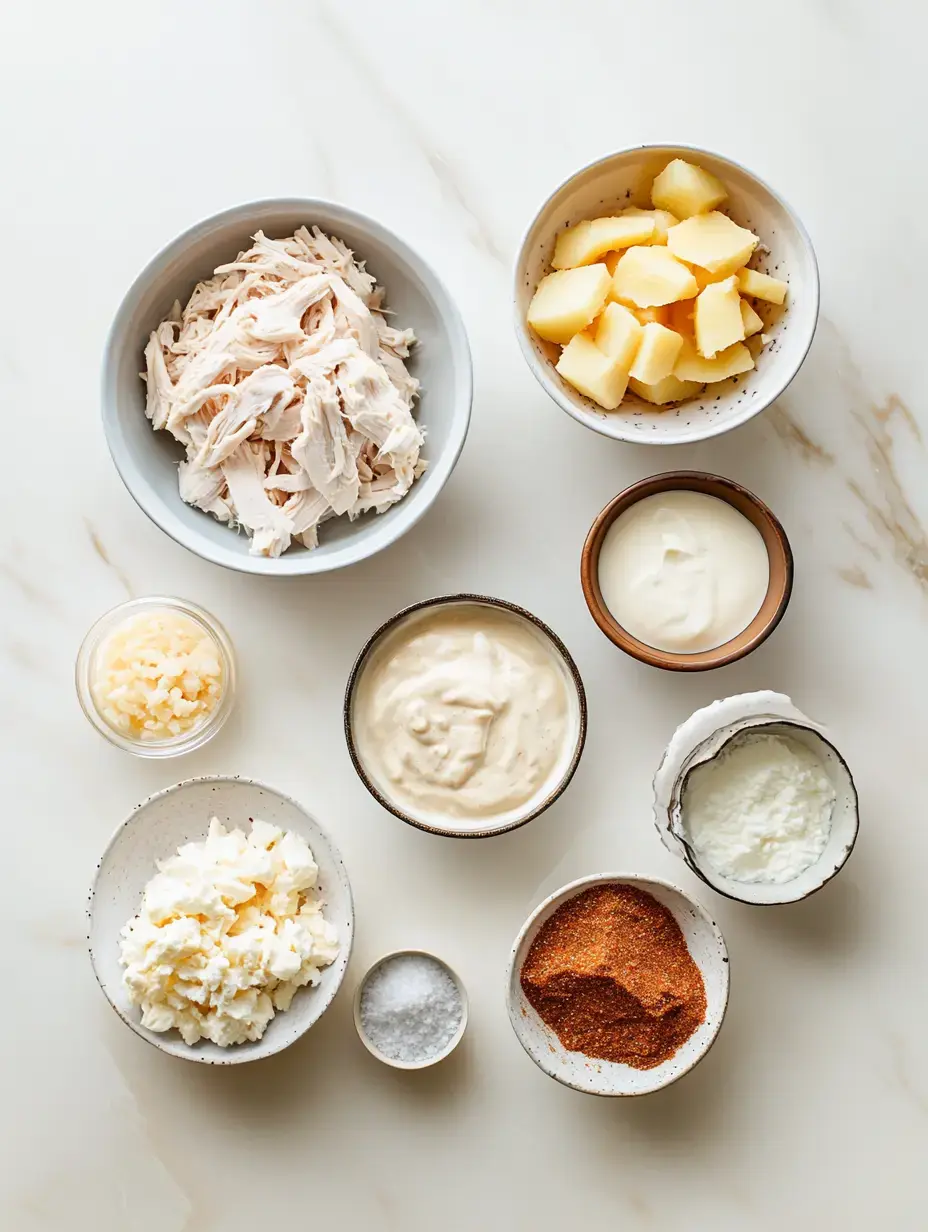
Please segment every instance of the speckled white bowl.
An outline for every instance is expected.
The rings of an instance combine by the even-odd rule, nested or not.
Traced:
[[[619,873],[604,873],[575,880],[545,899],[530,915],[512,947],[507,984],[507,1001],[510,1020],[519,1042],[538,1067],[560,1083],[581,1092],[604,1096],[637,1096],[651,1093],[675,1082],[695,1066],[714,1043],[726,1011],[729,992],[729,958],[721,932],[704,908],[678,887],[666,881]],[[707,1001],[706,1020],[669,1060],[649,1070],[639,1070],[622,1064],[587,1057],[581,1053],[568,1051],[529,1003],[521,987],[520,974],[532,943],[543,924],[563,903],[595,885],[610,883],[628,885],[649,893],[670,910],[681,929],[691,955],[703,977]]]
[[[819,312],[819,277],[811,239],[797,216],[775,191],[742,165],[715,153],[684,145],[641,146],[611,154],[581,169],[558,187],[541,207],[524,236],[515,265],[514,297],[515,327],[520,346],[531,371],[550,397],[575,420],[613,439],[650,444],[683,444],[717,436],[749,420],[782,394],[802,364],[812,342]],[[560,349],[540,340],[526,324],[526,312],[537,284],[548,271],[557,234],[577,222],[630,205],[648,207],[652,179],[675,157],[690,159],[719,177],[729,190],[729,199],[721,208],[738,223],[753,230],[770,252],[754,257],[750,265],[790,283],[785,307],[754,303],[772,340],[764,347],[754,371],[724,383],[720,388],[661,412],[630,395],[615,411],[607,413],[560,378],[553,365]]]
[[[788,696],[766,690],[727,697],[698,710],[676,729],[654,778],[654,819],[663,844],[711,888],[729,898],[753,905],[775,905],[799,901],[818,891],[842,870],[854,847],[859,829],[858,795],[850,769],[822,727],[797,709]],[[732,739],[749,729],[785,736],[801,743],[818,757],[834,788],[836,800],[829,837],[819,859],[792,880],[778,884],[737,881],[715,871],[689,843],[684,820],[686,782],[691,770],[719,755]]]
[[[469,425],[472,396],[472,369],[467,334],[458,309],[439,277],[415,250],[376,220],[335,202],[320,199],[280,198],[237,205],[192,226],[155,255],[129,288],[112,324],[104,355],[102,389],[103,426],[112,457],[123,482],[144,512],[174,540],[210,562],[243,572],[275,576],[315,574],[351,565],[389,546],[419,521],[436,499],[458,460]],[[400,325],[414,327],[419,342],[409,367],[422,384],[415,417],[428,433],[423,453],[429,468],[402,500],[382,514],[368,513],[351,523],[347,517],[333,518],[320,529],[320,545],[312,551],[295,545],[277,559],[250,555],[248,538],[180,500],[176,467],[184,452],[167,431],[154,432],[145,415],[145,387],[138,374],[144,370],[143,350],[150,332],[162,321],[176,298],[185,304],[197,282],[250,246],[250,237],[261,228],[273,239],[292,234],[297,226],[314,224],[346,241],[386,290],[386,303]]]
[[[88,904],[88,940],[93,970],[103,992],[122,1020],[139,1036],[171,1056],[209,1064],[227,1065],[260,1059],[282,1051],[310,1029],[334,999],[347,968],[353,941],[354,920],[351,890],[343,859],[325,831],[295,800],[260,782],[234,777],[212,776],[186,780],[148,798],[129,815],[112,837],[97,866]],[[203,839],[213,815],[229,827],[243,827],[254,816],[300,835],[309,844],[319,869],[319,887],[325,903],[325,914],[338,929],[342,947],[334,963],[323,969],[320,985],[298,990],[288,1011],[276,1013],[261,1040],[223,1048],[205,1040],[189,1047],[176,1031],[156,1033],[142,1027],[138,1009],[131,1005],[123,987],[118,945],[120,929],[138,910],[145,885],[156,872],[155,861],[172,855],[182,843]]]

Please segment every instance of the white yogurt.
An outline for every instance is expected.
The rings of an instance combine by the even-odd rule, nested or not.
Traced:
[[[599,587],[608,610],[628,633],[655,649],[678,653],[697,653],[719,647],[742,632],[753,621],[765,598],[769,581],[769,560],[764,540],[754,525],[728,502],[701,492],[681,489],[658,493],[639,500],[615,519],[603,539],[598,568]]]
[[[544,634],[523,617],[482,604],[456,603],[424,610],[401,622],[377,646],[360,674],[352,707],[353,734],[358,755],[372,781],[387,799],[417,819],[438,824],[444,819],[499,824],[518,819],[555,788],[566,772],[576,748],[580,724],[578,696],[563,661]]]

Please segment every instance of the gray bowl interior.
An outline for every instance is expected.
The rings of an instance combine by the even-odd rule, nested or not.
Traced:
[[[104,428],[119,474],[142,509],[174,539],[214,562],[232,568],[280,575],[319,572],[347,565],[386,546],[417,521],[443,486],[462,448],[469,417],[471,378],[467,338],[458,311],[436,274],[402,240],[368,218],[330,202],[290,199],[242,205],[203,221],[180,236],[154,258],[131,286],[113,322],[104,360],[102,397]],[[273,239],[291,235],[299,225],[315,225],[346,242],[386,289],[386,303],[397,325],[413,327],[419,340],[409,366],[423,386],[415,415],[428,436],[423,454],[430,466],[405,499],[382,514],[368,513],[353,523],[346,518],[331,519],[320,530],[320,545],[311,552],[297,544],[276,561],[248,556],[248,539],[201,511],[184,504],[178,493],[177,468],[185,453],[168,432],[154,432],[144,413],[143,352],[150,333],[165,317],[176,299],[185,304],[196,283],[251,245],[251,236],[260,229]]]
[[[89,946],[94,970],[101,988],[117,1013],[138,1035],[173,1056],[213,1064],[239,1063],[274,1054],[291,1044],[317,1021],[336,994],[348,965],[353,937],[353,910],[350,886],[342,857],[325,832],[295,801],[264,785],[241,779],[205,778],[183,782],[146,800],[116,832],[97,869],[89,905]],[[176,1032],[154,1033],[141,1026],[139,1010],[130,1003],[122,983],[123,969],[119,962],[119,929],[138,912],[145,885],[156,872],[156,861],[172,855],[182,843],[203,840],[213,815],[229,828],[247,828],[248,819],[256,817],[301,835],[310,846],[319,869],[318,883],[326,917],[337,926],[342,946],[334,963],[322,970],[320,985],[298,990],[289,1009],[274,1016],[261,1040],[223,1048],[206,1040],[189,1047]]]

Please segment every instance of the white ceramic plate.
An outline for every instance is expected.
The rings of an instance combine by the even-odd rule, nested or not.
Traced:
[[[466,330],[453,300],[434,271],[409,245],[373,219],[338,204],[318,199],[284,198],[243,204],[201,221],[174,240],[151,260],[128,290],[111,327],[104,358],[102,396],[104,430],[117,470],[134,499],[151,519],[176,541],[209,561],[239,571],[277,576],[319,573],[353,564],[387,547],[408,530],[428,511],[457,462],[468,430],[472,397],[472,370]],[[314,225],[346,241],[386,290],[386,303],[397,323],[413,327],[420,342],[413,350],[409,368],[422,384],[415,415],[428,437],[422,454],[430,466],[405,497],[383,514],[368,513],[352,523],[345,517],[331,519],[320,528],[320,545],[311,551],[295,545],[277,559],[250,555],[248,538],[180,500],[177,467],[184,450],[166,431],[154,432],[145,415],[145,387],[138,374],[145,369],[143,351],[150,332],[162,321],[176,298],[185,304],[197,282],[250,246],[250,238],[259,228],[274,239],[292,234],[299,225]]]
[[[761,179],[736,162],[699,148],[669,145],[640,147],[614,153],[585,167],[565,181],[542,206],[525,234],[515,265],[514,303],[516,332],[524,357],[536,379],[561,409],[586,426],[614,439],[651,444],[684,444],[718,435],[744,423],[775,400],[787,387],[804,360],[813,339],[819,311],[819,277],[812,243],[802,223],[783,199]],[[550,271],[550,260],[558,233],[579,221],[632,205],[650,207],[649,190],[656,175],[676,156],[692,161],[721,178],[730,194],[721,208],[737,223],[754,231],[770,252],[756,254],[750,266],[787,281],[790,287],[784,308],[752,301],[771,339],[758,357],[755,371],[708,388],[704,395],[660,411],[636,399],[608,413],[570,387],[554,369],[551,345],[542,342],[526,324],[526,312],[539,280]]]
[[[269,1056],[289,1046],[314,1024],[333,1000],[347,968],[353,940],[353,907],[348,875],[338,850],[320,825],[293,799],[255,780],[216,776],[186,780],[150,797],[133,811],[112,837],[97,867],[88,905],[90,957],[98,982],[116,1012],[135,1033],[171,1056],[211,1064],[235,1064]],[[156,1033],[142,1027],[138,1009],[131,1005],[123,987],[118,945],[120,928],[138,912],[144,887],[156,871],[155,861],[172,855],[182,843],[204,839],[213,815],[230,828],[243,827],[254,816],[300,835],[308,842],[319,869],[319,885],[327,917],[338,929],[342,947],[334,963],[323,969],[320,985],[298,990],[288,1011],[276,1013],[261,1040],[223,1048],[206,1040],[189,1047],[176,1031]]]
[[[708,1051],[718,1034],[727,1006],[729,990],[729,962],[722,933],[703,907],[670,882],[617,873],[604,873],[575,880],[547,898],[532,913],[517,938],[511,952],[507,988],[509,1018],[519,1042],[539,1068],[559,1082],[578,1091],[604,1096],[634,1096],[647,1094],[673,1083],[696,1065]],[[706,1020],[669,1060],[647,1071],[568,1051],[529,1003],[521,987],[520,974],[532,943],[543,924],[562,904],[592,886],[609,883],[629,885],[649,893],[670,910],[681,929],[691,955],[703,977],[707,1001]]]

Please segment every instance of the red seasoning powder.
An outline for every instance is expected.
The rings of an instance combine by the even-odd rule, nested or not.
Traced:
[[[683,934],[669,910],[648,893],[624,884],[604,884],[588,889],[566,902],[547,920],[535,938],[521,972],[521,985],[529,1002],[568,1050],[646,1070],[667,1061],[705,1020],[706,998],[702,975],[690,955]]]

